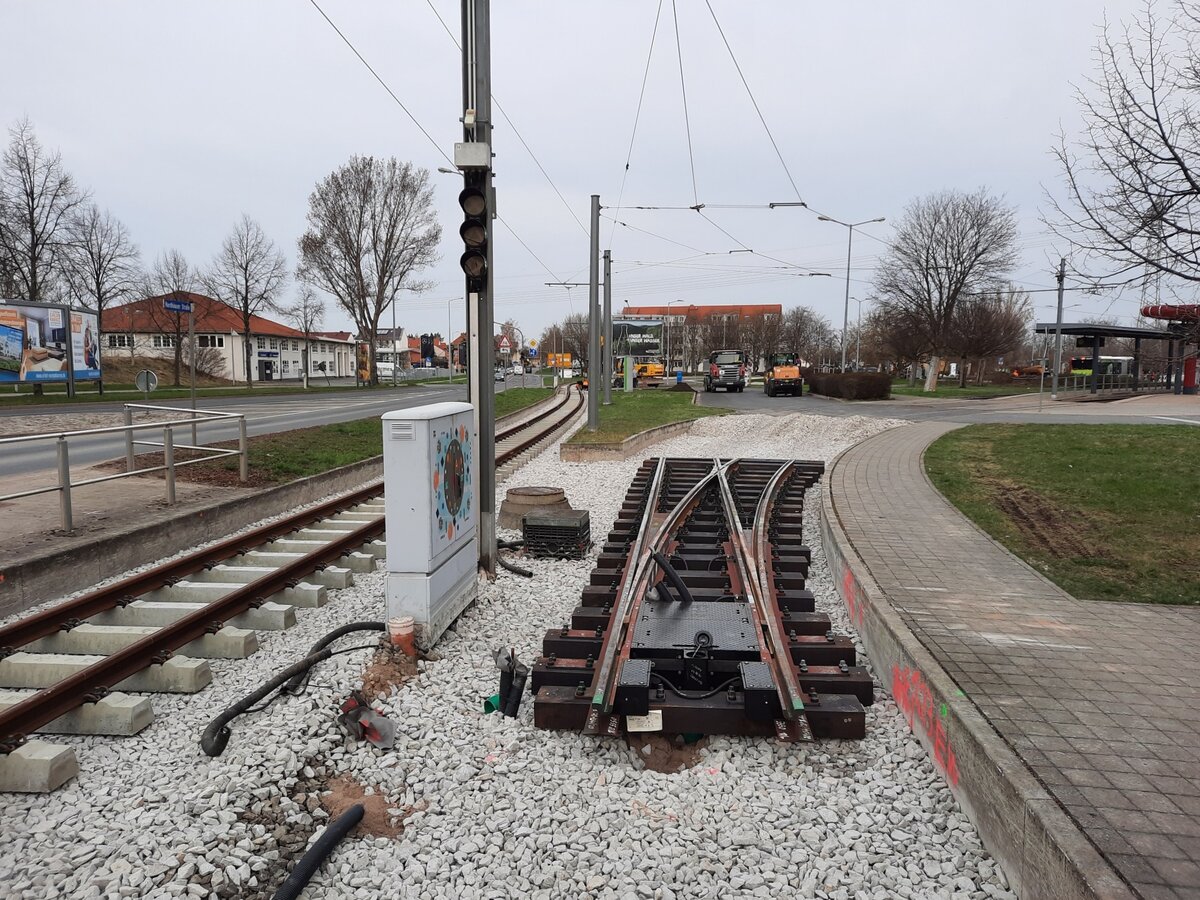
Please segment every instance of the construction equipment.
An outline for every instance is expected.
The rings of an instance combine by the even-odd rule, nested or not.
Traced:
[[[789,393],[794,396],[800,396],[803,392],[803,379],[800,373],[798,356],[794,353],[785,352],[769,355],[767,362],[767,367],[764,378],[764,393],[771,397],[775,396],[780,393]]]

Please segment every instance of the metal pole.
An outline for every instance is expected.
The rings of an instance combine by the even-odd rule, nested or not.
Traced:
[[[602,354],[604,390],[603,401],[605,405],[611,405],[611,391],[613,376],[612,353],[611,341],[612,337],[611,288],[611,252],[606,249],[603,256],[604,260],[604,285],[602,330],[601,337],[603,344]]]
[[[852,243],[854,226],[852,223],[848,228],[848,242],[844,312],[844,316],[841,343],[841,366],[840,371],[845,372],[846,364],[846,335],[848,328],[848,309],[850,285]]]
[[[59,482],[61,522],[63,530],[68,532],[73,530],[72,502],[68,445],[65,437],[59,436],[57,443],[57,455]]]
[[[190,393],[191,405],[193,420],[196,415],[196,347],[194,303],[189,309],[189,336],[190,358]],[[197,433],[197,426],[194,421],[191,427],[191,440],[192,446],[198,446]]]
[[[132,424],[132,411],[127,404],[124,408],[124,423],[127,429],[125,432],[126,444],[126,450],[127,472],[132,472],[136,467],[133,432],[131,428]]]
[[[164,462],[165,468],[166,496],[168,505],[173,505],[176,501],[173,435],[171,425],[166,425],[163,431]]]
[[[494,227],[488,227],[487,274],[482,293],[475,295],[475,329],[472,347],[476,354],[471,361],[478,451],[479,495],[479,565],[490,576],[494,576],[496,564],[495,477],[495,411],[493,372],[495,364],[493,299],[495,274],[493,263],[496,233]],[[484,143],[491,147],[490,0],[464,0],[464,109],[475,109],[475,125],[464,128],[464,140]],[[492,168],[488,167],[485,182],[489,213],[494,223],[496,206],[492,180]]]
[[[601,371],[600,352],[599,293],[599,223],[600,201],[599,195],[591,195],[591,234],[589,260],[589,304],[588,321],[589,325],[588,398],[588,419],[587,426],[590,431],[596,431],[598,427]]]
[[[1056,318],[1054,362],[1051,383],[1051,400],[1058,400],[1059,376],[1061,368],[1061,334],[1063,314],[1063,301],[1065,277],[1065,257],[1060,259],[1060,265],[1057,275],[1057,311]]]
[[[396,341],[395,306],[395,299],[393,298],[391,302],[391,332],[390,336],[391,342],[391,351],[390,355],[392,363],[393,376],[392,377],[393,388],[397,387],[398,352]]]
[[[239,452],[240,456],[239,471],[239,479],[244,482],[248,479],[248,446],[245,415],[239,416]]]
[[[858,318],[856,328],[856,348],[855,367],[856,371],[861,370],[861,325],[862,299],[856,299],[858,306]]]
[[[448,373],[448,383],[452,383],[453,379],[453,353],[451,341],[452,325],[452,300],[448,298],[447,320],[448,326],[445,340],[446,348],[446,358]]]

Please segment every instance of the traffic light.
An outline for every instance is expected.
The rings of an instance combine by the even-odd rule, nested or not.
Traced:
[[[490,212],[487,195],[486,171],[467,171],[464,176],[466,185],[459,196],[459,204],[465,216],[460,233],[466,248],[460,259],[460,265],[467,277],[470,292],[482,292],[487,282],[487,248]]]

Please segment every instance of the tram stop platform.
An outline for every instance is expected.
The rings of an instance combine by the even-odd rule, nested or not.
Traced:
[[[1145,898],[1175,900],[1200,897],[1200,672],[1200,608],[1078,601],[999,545],[951,506],[929,482],[921,463],[926,446],[957,425],[930,421],[885,431],[846,451],[831,468],[822,497],[822,528],[826,555],[843,599],[865,642],[878,676],[1023,898]]]

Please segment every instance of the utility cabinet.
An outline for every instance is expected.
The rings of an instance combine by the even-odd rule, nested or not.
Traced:
[[[387,616],[412,616],[421,629],[423,643],[432,644],[474,599],[477,592],[477,481],[473,463],[475,439],[472,406],[461,402],[445,402],[385,413],[382,417],[385,493],[387,564]]]

